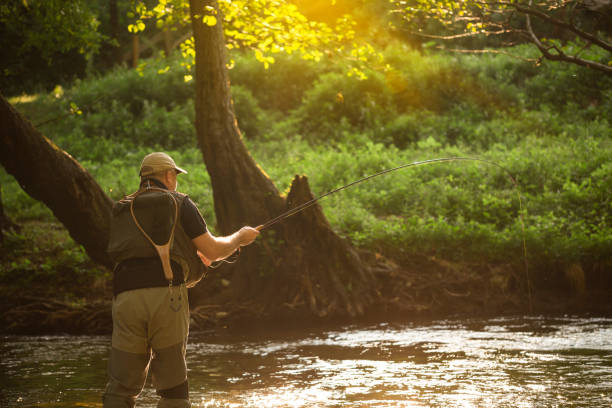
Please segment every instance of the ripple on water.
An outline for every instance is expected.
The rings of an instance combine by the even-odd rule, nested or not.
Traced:
[[[384,324],[367,327],[351,326],[328,331],[271,335],[267,338],[244,335],[223,340],[193,333],[188,346],[188,359],[191,394],[195,407],[515,407],[566,406],[578,407],[612,406],[612,319],[590,319],[566,317],[555,319],[530,317],[434,322],[428,325],[396,325]],[[3,391],[0,395],[0,406],[94,406],[98,404],[106,379],[106,360],[110,341],[108,337],[5,337],[0,340],[0,375]],[[149,384],[142,395],[138,406],[156,406],[156,395]]]

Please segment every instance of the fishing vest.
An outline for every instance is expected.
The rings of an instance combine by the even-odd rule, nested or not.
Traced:
[[[157,188],[145,188],[124,198],[113,205],[111,221],[109,242],[107,251],[116,268],[123,261],[136,258],[147,258],[160,257],[166,278],[171,283],[173,276],[169,260],[173,261],[181,266],[187,287],[193,287],[200,281],[206,272],[206,268],[197,254],[197,249],[185,232],[181,224],[181,210],[183,202],[187,195],[174,191]],[[169,256],[162,254],[164,248],[169,249]]]

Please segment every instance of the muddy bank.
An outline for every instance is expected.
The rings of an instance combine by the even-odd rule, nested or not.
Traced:
[[[577,265],[556,274],[563,278],[554,284],[542,278],[543,274],[530,271],[539,280],[533,279],[528,288],[524,270],[513,265],[460,263],[424,256],[409,265],[398,266],[387,259],[375,269],[377,300],[360,316],[352,318],[338,313],[320,317],[312,314],[305,300],[296,298],[294,302],[281,304],[262,300],[236,301],[222,273],[213,273],[198,285],[191,295],[191,331],[239,329],[272,325],[295,326],[315,326],[333,323],[346,323],[396,321],[408,321],[449,317],[476,317],[515,314],[553,314],[581,314],[612,315],[612,305],[609,301],[610,286],[594,279],[594,274],[585,274]],[[0,290],[0,333],[5,334],[110,334],[112,328],[110,284],[102,290],[97,290],[96,296],[67,301],[64,291],[69,288],[56,287],[50,292],[48,285],[38,291],[35,284],[27,289],[5,285]]]
[[[312,314],[305,300],[299,299],[292,303],[278,304],[266,301],[237,303],[228,301],[231,297],[231,290],[210,291],[202,298],[210,301],[192,307],[191,316],[195,327],[207,329],[275,325],[292,326],[319,325],[333,323],[377,322],[427,320],[454,317],[465,318],[510,315],[590,315],[612,316],[612,304],[608,301],[612,290],[608,276],[597,271],[586,273],[576,263],[568,269],[561,269],[555,274],[529,271],[531,283],[528,287],[524,267],[509,264],[461,263],[430,257],[422,257],[409,264],[399,266],[384,258],[384,264],[375,269],[378,299],[365,311],[364,315],[354,318],[341,314],[318,317]],[[215,288],[214,281],[207,286],[201,288]]]

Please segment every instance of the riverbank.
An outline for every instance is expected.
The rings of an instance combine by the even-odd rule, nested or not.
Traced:
[[[428,256],[415,257],[411,261],[400,264],[376,254],[363,252],[375,275],[377,299],[362,316],[352,317],[338,315],[319,317],[313,315],[305,303],[298,300],[292,304],[272,305],[236,300],[223,269],[213,270],[192,292],[191,299],[200,299],[191,305],[192,331],[219,330],[267,326],[317,326],[333,323],[342,324],[364,322],[407,321],[452,317],[486,317],[504,315],[527,315],[592,314],[612,317],[612,304],[608,301],[612,283],[606,280],[605,270],[590,269],[586,271],[577,263],[555,272],[530,271],[524,269],[522,264],[465,263]],[[48,334],[109,334],[112,330],[111,307],[111,272],[92,263],[86,256],[77,256],[82,250],[73,243],[61,225],[53,222],[28,221],[23,223],[20,233],[8,233],[1,249],[2,256],[0,282],[0,333],[37,335]],[[526,283],[528,274],[539,277],[528,289]]]
[[[460,293],[450,291],[442,282],[428,284],[425,292],[409,291],[405,297],[396,297],[385,299],[374,305],[362,316],[351,318],[340,316],[321,318],[312,315],[305,309],[288,306],[275,310],[265,310],[261,305],[247,302],[218,302],[218,298],[191,307],[191,330],[220,332],[282,327],[287,328],[303,328],[336,325],[393,322],[410,322],[448,318],[479,318],[516,315],[555,316],[562,315],[587,316],[612,316],[612,309],[608,297],[603,291],[578,298],[558,291],[536,292],[532,298],[532,311],[529,310],[528,299],[523,295],[495,292],[482,286],[477,290]],[[70,302],[63,300],[61,290],[54,296],[43,297],[25,296],[3,289],[0,293],[0,334],[23,335],[56,335],[61,334],[84,335],[102,335],[111,333],[112,328],[110,296],[88,302]]]

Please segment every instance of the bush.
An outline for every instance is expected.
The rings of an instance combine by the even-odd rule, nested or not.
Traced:
[[[175,149],[182,146],[195,144],[193,96],[192,84],[186,84],[183,78],[184,71],[175,59],[148,62],[141,71],[118,68],[104,76],[78,81],[68,90],[57,89],[47,97],[42,98],[37,104],[50,104],[57,106],[55,118],[46,124],[41,129],[59,145],[71,152],[74,146],[76,156],[83,160],[97,159],[94,152],[89,152],[87,148],[78,153],[78,146],[82,144],[82,138],[105,142],[111,141],[121,146],[156,145],[164,149]],[[81,111],[77,114],[64,116],[71,111]],[[33,108],[24,107],[26,111]]]
[[[459,58],[460,64],[465,67],[470,74],[476,76],[489,87],[503,89],[504,95],[509,96],[513,102],[519,102],[524,109],[538,109],[543,105],[553,106],[555,111],[563,113],[570,113],[572,117],[580,117],[587,120],[600,120],[612,117],[610,106],[610,89],[612,89],[612,78],[597,71],[572,64],[544,60],[540,66],[519,58],[536,60],[540,54],[532,45],[521,45],[508,49],[509,53],[520,58],[500,54],[478,55],[466,55]],[[608,64],[609,54],[602,50],[584,49],[582,56]]]
[[[386,86],[383,75],[371,72],[366,80],[359,80],[341,73],[331,72],[320,76],[312,88],[305,93],[302,104],[292,113],[297,119],[300,131],[306,139],[314,141],[339,140],[344,130],[362,131],[392,117],[394,113],[390,89]]]
[[[428,112],[412,112],[398,115],[380,129],[380,131],[374,133],[373,138],[377,141],[388,145],[391,144],[401,149],[413,146],[422,138],[423,133],[423,124],[433,115]]]
[[[239,127],[245,137],[254,138],[258,137],[261,133],[266,131],[266,127],[268,124],[266,123],[264,111],[260,108],[258,102],[249,89],[239,85],[234,85],[231,89],[231,93],[233,102],[234,110]]]
[[[335,229],[358,245],[377,250],[393,258],[406,261],[415,256],[431,254],[458,259],[479,261],[483,259],[510,262],[522,259],[522,240],[526,240],[530,261],[541,267],[579,261],[586,264],[605,259],[612,248],[612,226],[609,215],[608,191],[612,190],[612,166],[609,162],[610,142],[582,135],[573,139],[554,139],[549,134],[545,139],[533,135],[519,138],[508,147],[498,143],[485,153],[459,147],[446,147],[434,141],[425,141],[412,148],[403,150],[379,144],[356,145],[339,142],[334,149],[310,146],[301,141],[275,142],[275,149],[269,149],[269,144],[252,146],[256,159],[281,186],[287,186],[293,174],[307,174],[314,194],[318,196],[367,175],[402,164],[439,157],[472,156],[481,157],[499,164],[504,168],[481,162],[460,161],[407,168],[359,184],[327,197],[320,202],[328,219]],[[513,183],[509,173],[517,180],[518,186]]]
[[[276,62],[272,64],[266,69],[261,62],[256,60],[251,51],[247,53],[236,51],[230,55],[235,62],[233,68],[229,71],[232,84],[232,88],[237,85],[250,90],[262,108],[266,110],[276,110],[286,114],[300,105],[304,94],[310,88],[317,77],[328,70],[328,65],[324,62],[318,64],[312,61],[306,61],[296,54],[288,55],[280,54],[275,56]]]
[[[453,109],[459,105],[476,105],[480,110],[488,111],[508,107],[509,101],[507,95],[499,89],[497,85],[481,81],[464,68],[462,60],[455,56],[435,54],[430,55],[421,53],[402,44],[391,44],[384,52],[385,57],[393,68],[387,70],[386,77],[388,85],[392,90],[394,104],[399,112],[404,112],[414,109],[443,113]]]

